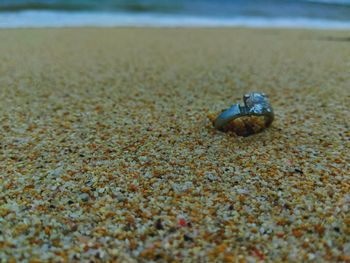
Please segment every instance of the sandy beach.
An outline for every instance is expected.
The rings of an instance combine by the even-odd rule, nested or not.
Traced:
[[[237,29],[83,28],[78,29],[0,29],[0,258],[6,262],[84,261],[101,262],[282,262],[350,262],[350,74],[350,31],[267,29]],[[268,94],[275,113],[275,120],[270,128],[256,135],[245,137],[216,131],[208,117],[240,101],[243,93],[259,90]]]

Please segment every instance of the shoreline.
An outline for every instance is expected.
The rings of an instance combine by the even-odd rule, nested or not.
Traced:
[[[350,22],[338,20],[316,19],[299,17],[301,18],[255,17],[244,16],[232,18],[221,18],[201,16],[193,16],[177,14],[162,15],[160,14],[139,14],[117,13],[110,13],[78,12],[80,13],[57,11],[22,11],[20,12],[4,12],[0,13],[0,28],[21,28],[36,27],[40,28],[45,27],[57,28],[66,27],[121,27],[125,26],[130,27],[180,27],[184,28],[213,27],[225,27],[270,28],[296,28],[301,29],[306,28],[310,29],[333,30],[350,30]]]
[[[199,31],[209,31],[207,32],[216,31],[246,31],[267,32],[271,31],[276,32],[291,32],[320,33],[321,35],[329,33],[339,36],[344,36],[344,40],[348,36],[343,34],[349,33],[350,29],[331,29],[309,28],[287,27],[256,27],[234,26],[216,26],[218,27],[210,26],[206,27],[206,26],[185,27],[179,26],[173,26],[169,27],[165,26],[130,26],[126,25],[124,26],[75,26],[53,27],[3,27],[5,28],[0,27],[0,31],[25,31],[29,30],[48,31],[61,31],[70,30],[76,31],[83,30],[81,31],[90,30],[98,31],[111,30],[132,30],[141,31],[145,30],[156,31],[164,31],[162,32],[171,31]]]

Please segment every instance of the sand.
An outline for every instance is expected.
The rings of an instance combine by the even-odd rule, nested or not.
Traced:
[[[0,30],[0,257],[4,262],[27,261],[99,261],[129,262],[144,261],[181,262],[330,261],[350,262],[350,133],[349,129],[350,75],[350,32],[338,31],[259,29],[88,29],[30,29]],[[242,100],[242,95],[250,90],[268,93],[275,112],[275,120],[271,127],[258,134],[247,137],[216,131],[207,117]]]

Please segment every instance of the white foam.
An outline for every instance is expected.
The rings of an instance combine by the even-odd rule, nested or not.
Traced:
[[[21,12],[8,12],[0,13],[0,28],[17,28],[40,27],[84,27],[88,26],[97,27],[107,27],[122,26],[141,27],[145,26],[150,27],[270,27],[293,28],[307,28],[330,29],[350,29],[350,21],[341,21],[317,19],[305,18],[277,18],[255,17],[249,17],[243,16],[231,18],[202,17],[196,16],[175,15],[145,14],[111,13],[83,12],[69,12],[47,11],[25,11]]]

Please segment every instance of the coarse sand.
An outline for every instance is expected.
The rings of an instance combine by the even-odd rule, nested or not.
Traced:
[[[95,262],[256,262],[307,261],[350,262],[350,50],[349,31],[331,31],[276,29],[233,29],[82,28],[78,29],[30,29],[0,30],[0,262],[90,261]],[[215,130],[208,116],[224,109],[241,100],[243,94],[252,91],[267,92],[275,112],[275,120],[271,127],[255,135],[244,137]]]

